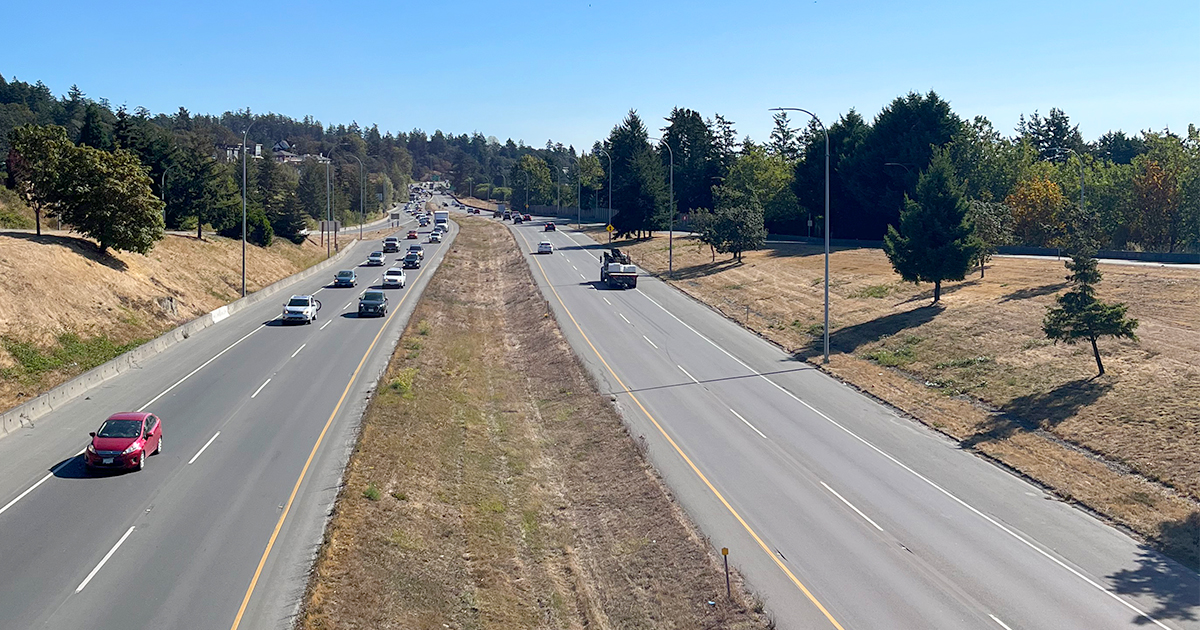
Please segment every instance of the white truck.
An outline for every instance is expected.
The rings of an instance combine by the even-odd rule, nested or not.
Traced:
[[[434,222],[435,226],[440,225],[444,227],[448,227],[449,212],[444,210],[435,210],[434,213]]]
[[[606,283],[609,288],[637,288],[637,270],[629,255],[616,248],[612,248],[610,251],[601,253],[603,257],[601,267],[600,280]]]

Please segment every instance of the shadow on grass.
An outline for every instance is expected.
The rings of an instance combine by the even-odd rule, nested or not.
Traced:
[[[979,444],[1004,439],[1018,432],[1036,430],[1040,428],[1050,428],[1073,416],[1078,410],[1096,402],[1112,388],[1112,384],[1089,378],[1068,382],[1048,392],[1039,392],[1016,398],[1003,407],[1000,413],[992,417],[988,429],[963,441],[961,446],[972,449]]]
[[[981,282],[979,278],[970,280],[951,283],[948,284],[944,283],[941,289],[941,296],[950,295],[966,287],[977,285]],[[929,289],[915,295],[904,301],[899,303],[901,305],[914,302],[923,301],[931,301],[933,298],[934,290],[931,285]]]
[[[932,320],[945,309],[940,304],[918,307],[902,312],[887,315],[856,325],[830,330],[830,344],[831,352],[852,353],[860,347],[909,329],[916,328]],[[808,345],[796,351],[792,357],[797,360],[803,360],[811,354],[823,354],[823,336],[817,335],[811,339]]]
[[[1120,595],[1147,596],[1153,599],[1156,607],[1147,612],[1154,618],[1181,621],[1195,621],[1200,619],[1200,576],[1196,572],[1200,567],[1200,512],[1193,512],[1183,520],[1164,523],[1153,548],[1143,545],[1137,559],[1137,568],[1122,570],[1108,576],[1113,590]],[[1143,616],[1133,620],[1138,625],[1150,625],[1150,621]],[[1163,557],[1164,553],[1180,561],[1175,562]]]
[[[128,267],[124,262],[108,253],[101,253],[98,246],[93,242],[79,237],[52,235],[15,232],[5,232],[4,236],[46,245],[57,245],[65,247],[86,258],[117,271],[126,271]]]
[[[1059,283],[1021,289],[1010,293],[1002,297],[1000,302],[1004,302],[1027,299],[1055,293],[1070,285],[1066,282]]]
[[[699,278],[715,274],[725,270],[740,266],[744,263],[731,259],[726,259],[713,262],[675,269],[673,280],[683,280]]]

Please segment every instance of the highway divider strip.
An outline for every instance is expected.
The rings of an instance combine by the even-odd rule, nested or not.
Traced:
[[[791,581],[814,605],[837,630],[845,630],[841,625],[811,592],[772,551],[754,530],[716,488],[650,412],[644,406],[630,388],[626,386],[590,340],[553,286],[540,262],[537,258],[533,258],[548,287],[583,339],[626,395],[628,395],[695,474],[744,528],[762,549],[787,576]],[[517,232],[528,249],[530,245],[524,235]]]

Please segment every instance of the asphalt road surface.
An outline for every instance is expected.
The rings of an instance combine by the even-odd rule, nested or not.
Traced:
[[[421,270],[409,270],[406,288],[389,290],[388,317],[357,319],[357,297],[403,254],[388,254],[385,267],[361,267],[370,251],[382,248],[379,241],[357,242],[341,267],[358,269],[358,288],[328,288],[336,268],[309,278],[200,332],[40,420],[36,426],[0,440],[0,629],[65,628],[278,628],[290,627],[368,395],[384,367],[421,291],[450,241],[440,245],[424,243],[426,261]],[[79,455],[102,420],[114,412],[144,410],[158,414],[164,421],[164,452],[151,457],[140,472],[88,474]],[[314,324],[283,326],[276,320],[290,294],[315,294],[323,305]]]
[[[642,275],[636,290],[608,290],[597,282],[602,246],[560,224],[557,232],[543,232],[543,221],[511,227],[570,343],[606,391],[612,393],[633,433],[645,437],[651,458],[680,502],[716,548],[725,547],[782,628],[1005,630],[1035,629],[1200,628],[1200,581],[1194,572],[1142,546],[1128,536],[1005,471],[779,350],[656,279]],[[530,254],[543,239],[554,244],[553,255]]]

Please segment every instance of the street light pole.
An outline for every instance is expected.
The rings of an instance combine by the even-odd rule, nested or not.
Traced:
[[[608,190],[608,224],[605,229],[612,224],[612,188],[613,168],[611,155],[603,148],[599,148],[598,151],[602,152],[607,157],[609,162],[608,177],[609,181]],[[609,245],[612,241],[612,232],[608,230]]]
[[[829,180],[830,175],[829,158],[830,146],[828,132],[822,121],[813,113],[801,108],[773,108],[769,111],[798,111],[809,115],[820,125],[825,137],[825,207],[824,228],[825,264],[824,279],[825,283],[824,292],[824,331],[823,335],[824,363],[829,364],[829,275],[830,235],[829,231],[830,219],[829,196],[830,195]]]
[[[673,278],[673,229],[675,212],[673,190],[673,151],[665,139],[657,138],[661,145],[668,149],[670,157],[670,171],[669,175],[670,183],[670,201],[669,210],[670,216],[669,239],[669,263],[668,278]]]
[[[364,167],[361,159],[351,153],[351,157],[357,160],[361,168],[359,169],[360,175],[360,242],[363,238],[363,225],[365,218],[363,207],[364,196],[365,192],[365,186],[363,178],[364,172]]]
[[[244,131],[241,152],[243,171],[242,194],[243,207],[242,236],[242,285],[241,296],[246,297],[246,251],[247,229],[246,192],[247,181],[246,143],[248,132],[256,121],[252,120],[250,124]]]
[[[525,211],[528,212],[529,208],[529,190],[531,186],[531,182],[529,173],[526,169],[521,171],[525,176],[527,181],[526,184],[525,207]]]

